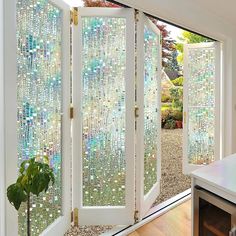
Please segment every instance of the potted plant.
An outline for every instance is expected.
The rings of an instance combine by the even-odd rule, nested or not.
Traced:
[[[36,158],[32,158],[28,160],[22,162],[19,169],[19,175],[16,182],[7,188],[7,196],[10,203],[14,206],[16,210],[19,210],[22,202],[27,202],[27,235],[30,236],[30,199],[31,195],[39,196],[40,192],[47,191],[50,183],[54,184],[55,179],[53,169],[49,166],[48,162],[48,157],[44,157],[42,162],[36,160]]]

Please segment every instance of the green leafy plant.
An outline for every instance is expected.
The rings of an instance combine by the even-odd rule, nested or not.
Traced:
[[[30,198],[31,194],[38,196],[42,192],[48,190],[50,183],[54,184],[55,180],[53,169],[49,165],[48,157],[44,157],[43,162],[37,161],[36,162],[36,158],[32,158],[28,160],[22,162],[19,169],[19,175],[16,182],[7,188],[7,196],[10,203],[14,206],[16,210],[19,210],[22,202],[27,202],[27,235],[30,236]]]
[[[184,77],[182,76],[180,77],[179,77],[171,81],[175,86],[183,86]]]
[[[181,87],[177,87],[179,88],[172,88],[171,87],[170,92],[172,99],[172,108],[175,109],[182,111],[183,111],[183,88]]]
[[[161,102],[166,103],[167,102],[171,102],[171,98],[170,95],[162,94],[161,98]]]
[[[166,123],[169,119],[172,119],[172,114],[171,116],[172,110],[170,109],[165,109],[167,110],[162,110],[161,113],[161,125],[163,129]]]
[[[168,119],[165,124],[164,127],[166,129],[175,129],[176,127],[176,123],[174,119]]]
[[[183,112],[182,112],[178,110],[174,110],[173,112],[173,116],[172,116],[174,120],[178,121],[182,121],[183,117]]]

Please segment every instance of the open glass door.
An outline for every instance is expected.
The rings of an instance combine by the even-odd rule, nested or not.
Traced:
[[[192,171],[204,165],[206,165],[216,160],[220,160],[220,144],[219,140],[220,124],[220,43],[216,42],[209,43],[189,44],[184,46],[184,127],[184,136],[183,145],[184,149],[183,162],[183,170],[184,174],[188,174]]]
[[[14,55],[11,62],[7,64],[7,68],[10,66],[15,71],[14,65],[16,65],[16,74],[9,77],[14,88],[14,83],[17,84],[16,110],[15,123],[17,122],[17,130],[9,130],[10,134],[16,132],[17,138],[17,148],[18,156],[15,165],[15,170],[25,160],[36,156],[38,160],[42,160],[44,155],[49,157],[49,164],[53,169],[55,177],[55,184],[49,187],[48,191],[39,195],[39,197],[32,197],[31,202],[30,216],[31,224],[31,235],[60,235],[65,232],[70,225],[70,131],[70,119],[68,109],[70,105],[70,84],[69,80],[70,76],[70,56],[69,52],[70,48],[70,39],[69,35],[70,23],[70,7],[61,0],[42,0],[38,1],[32,0],[17,0],[12,2],[15,6],[12,18],[16,20],[13,26],[12,36],[7,30],[8,37],[15,39],[16,44],[7,48],[9,55]],[[22,204],[18,213],[18,235],[26,235],[26,204]]]
[[[156,25],[146,17],[143,13],[139,12],[137,16],[137,86],[137,105],[139,109],[139,117],[137,118],[136,165],[136,196],[138,216],[139,220],[143,218],[156,199],[160,192],[161,162],[161,80],[161,37],[160,32]]]
[[[73,121],[73,207],[79,209],[79,225],[115,224],[128,225],[134,222],[134,146],[134,135],[135,131],[134,116],[134,89],[135,85],[134,78],[134,53],[135,43],[134,38],[135,34],[134,27],[134,10],[128,9],[86,8],[78,8],[79,15],[78,24],[73,26],[73,104],[75,113]]]

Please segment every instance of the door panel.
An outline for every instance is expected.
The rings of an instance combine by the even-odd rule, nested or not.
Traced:
[[[79,25],[73,27],[73,103],[76,114],[73,123],[73,163],[74,169],[73,176],[73,206],[79,208],[79,224],[133,224],[134,202],[134,117],[133,113],[134,105],[134,11],[129,9],[85,8],[80,8],[79,13]]]
[[[204,165],[206,165],[220,158],[219,143],[219,135],[220,125],[219,121],[220,113],[219,115],[220,94],[219,90],[220,76],[220,47],[219,43],[215,42],[213,43],[202,43],[185,45],[184,50],[184,79],[185,77],[184,86],[184,147],[183,172],[187,174],[196,169]]]
[[[139,216],[140,220],[145,215],[157,197],[160,191],[161,161],[161,134],[160,130],[161,124],[160,114],[161,108],[160,97],[161,75],[161,54],[160,31],[143,13],[138,13],[137,34],[138,75],[137,86],[137,104],[139,108],[139,116],[137,120],[137,130],[136,139],[137,137],[136,154],[137,158],[136,161],[137,171],[136,175],[137,197]]]
[[[32,157],[37,157],[39,161],[46,155],[49,159],[50,166],[53,168],[55,177],[55,184],[49,187],[47,193],[42,193],[39,197],[31,196],[31,235],[37,235],[41,234],[48,235],[58,232],[65,232],[70,224],[69,215],[70,217],[70,167],[69,163],[70,157],[69,141],[70,137],[70,123],[68,111],[69,104],[69,35],[70,9],[62,0],[50,1],[18,0],[16,3],[16,19],[17,63],[17,138],[18,166],[20,166],[21,162]],[[18,213],[18,235],[25,235],[27,230],[26,215],[26,204],[23,203]]]

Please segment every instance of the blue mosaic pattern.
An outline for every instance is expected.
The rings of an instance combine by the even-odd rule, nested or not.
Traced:
[[[31,235],[38,235],[57,218],[61,215],[61,102],[62,98],[61,69],[61,35],[62,15],[61,10],[52,5],[46,0],[18,0],[16,16],[17,26],[17,71],[18,75],[17,80],[17,104],[18,102],[17,118],[18,130],[17,128],[18,140],[18,165],[24,160],[37,156],[40,157],[47,155],[50,161],[50,165],[54,170],[56,180],[55,185],[50,187],[47,193],[43,193],[38,197],[32,197],[31,206]],[[24,203],[19,210],[19,235],[26,235],[26,206]]]
[[[161,78],[158,78],[158,70],[161,70],[158,67],[160,58],[159,57],[159,44],[160,40],[158,35],[151,30],[145,26],[144,29],[144,85],[144,194],[148,193],[157,181],[157,140],[160,135],[158,132],[158,125],[160,125],[158,117],[158,80]]]
[[[189,116],[188,133],[188,162],[191,164],[209,164],[215,160],[214,152],[215,142],[215,71],[215,48],[202,48],[192,49],[190,47],[188,56],[189,62],[188,61],[189,78],[187,78],[188,82],[188,112]]]
[[[82,127],[83,131],[82,143],[83,171],[83,206],[125,206],[125,174],[126,170],[125,157],[126,104],[125,88],[126,56],[126,19],[122,18],[100,17],[82,17],[82,78],[83,82],[82,95],[82,117],[83,123]]]

